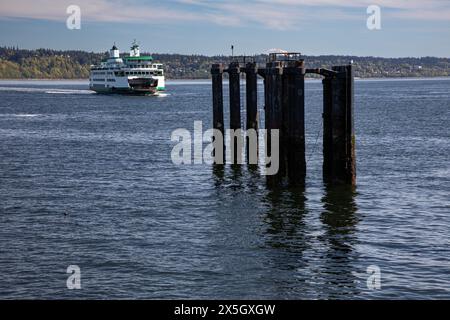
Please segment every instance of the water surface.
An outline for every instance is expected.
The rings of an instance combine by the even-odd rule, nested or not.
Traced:
[[[212,124],[210,82],[168,82],[168,95],[161,97],[110,96],[93,94],[84,82],[54,82],[0,81],[0,298],[260,298],[291,299],[450,298],[450,160],[450,81],[443,79],[430,80],[356,81],[355,121],[357,138],[357,189],[326,188],[321,179],[321,134],[322,90],[320,81],[307,81],[306,88],[307,179],[305,189],[267,189],[264,177],[246,168],[215,170],[209,165],[175,166],[171,160],[171,132],[177,128],[193,129],[194,121]],[[82,290],[68,290],[66,268],[70,265],[81,266]],[[368,290],[366,269],[372,264],[381,268],[381,290]],[[259,104],[262,112],[262,95]]]

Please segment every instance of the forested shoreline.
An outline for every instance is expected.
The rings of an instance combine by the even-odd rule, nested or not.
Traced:
[[[107,57],[107,52],[100,53],[72,50],[62,50],[42,49],[30,50],[13,47],[0,47],[0,79],[85,79],[89,77],[90,65],[98,63]],[[450,76],[450,58],[425,57],[419,58],[391,58],[324,55],[320,56],[305,56],[307,68],[326,67],[353,62],[355,67],[355,77],[366,78],[399,77],[445,77]],[[215,56],[170,54],[150,53],[155,60],[164,64],[167,79],[206,79],[210,77],[209,70],[212,63],[222,62],[227,63],[233,58],[226,56]],[[254,57],[257,61],[263,63],[268,56],[259,55]]]

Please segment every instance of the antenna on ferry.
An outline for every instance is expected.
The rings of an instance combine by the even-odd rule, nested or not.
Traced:
[[[234,57],[234,45],[231,45],[232,57]]]

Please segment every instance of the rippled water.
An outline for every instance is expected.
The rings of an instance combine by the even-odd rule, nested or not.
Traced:
[[[216,171],[209,165],[175,166],[171,161],[171,132],[178,127],[192,129],[196,119],[211,124],[211,95],[209,82],[173,82],[168,84],[168,95],[163,97],[106,96],[89,93],[84,82],[0,82],[0,298],[271,298],[282,299],[315,298],[450,298],[450,131],[450,80],[356,81],[357,191],[341,188],[325,188],[321,178],[321,82],[307,81],[306,102],[308,175],[305,188],[270,190],[265,186],[265,178],[245,167]],[[68,290],[66,269],[70,264],[81,267],[82,290]],[[366,286],[367,268],[374,265],[381,269],[381,290],[371,290]]]

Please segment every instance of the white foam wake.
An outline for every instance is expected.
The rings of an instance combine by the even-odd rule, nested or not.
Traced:
[[[55,94],[94,94],[95,92],[90,90],[84,89],[85,90],[75,89],[56,89],[44,88],[22,87],[0,87],[0,91],[25,92],[31,93],[34,92],[40,93]]]

